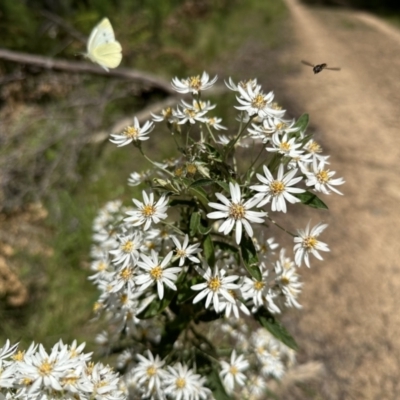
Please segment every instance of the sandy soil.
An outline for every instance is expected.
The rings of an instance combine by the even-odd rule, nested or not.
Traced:
[[[287,323],[301,346],[300,359],[304,361],[321,361],[326,369],[323,378],[308,391],[294,389],[284,398],[343,399],[400,399],[400,293],[399,232],[400,170],[400,31],[373,17],[356,12],[307,8],[298,4],[297,0],[285,0],[290,10],[295,42],[281,60],[287,71],[282,74],[282,89],[292,97],[294,114],[310,113],[312,125],[320,133],[319,137],[327,153],[331,155],[331,168],[346,179],[343,197],[334,195],[325,198],[331,210],[322,217],[331,225],[321,239],[329,243],[331,250],[324,263],[314,262],[311,269],[302,271],[305,285],[301,299],[304,309],[287,317]],[[302,59],[343,67],[341,72],[326,71],[314,76],[311,69],[300,64],[293,70],[289,65]]]

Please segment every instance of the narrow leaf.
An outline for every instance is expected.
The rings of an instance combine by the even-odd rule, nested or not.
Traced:
[[[210,185],[214,183],[214,181],[210,179],[200,179],[194,182],[190,185],[190,188],[201,186],[206,186]]]
[[[251,238],[249,238],[245,235],[243,235],[240,245],[242,256],[243,261],[246,269],[251,275],[253,277],[258,280],[262,280],[262,276],[258,265],[258,259],[256,250],[253,242]]]
[[[306,191],[307,192],[296,194],[295,193],[295,197],[299,198],[302,203],[311,207],[319,209],[328,209],[328,206],[320,199],[313,193]]]
[[[309,115],[307,114],[303,114],[296,122],[294,126],[299,128],[299,132],[301,133],[305,132],[309,123]]]
[[[265,309],[259,309],[254,315],[257,321],[265,328],[275,337],[283,343],[292,349],[297,351],[298,346],[294,339],[282,324],[274,318],[274,316]]]
[[[210,267],[213,268],[215,264],[215,252],[213,242],[210,235],[206,235],[203,242],[204,255]]]
[[[190,236],[192,236],[192,237],[198,232],[200,224],[200,213],[198,212],[193,212],[190,219]]]

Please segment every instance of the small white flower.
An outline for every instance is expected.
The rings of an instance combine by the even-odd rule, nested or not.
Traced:
[[[128,211],[125,213],[131,216],[126,218],[125,217],[124,221],[129,222],[133,222],[132,226],[137,226],[145,224],[143,229],[146,230],[150,227],[151,223],[157,224],[162,219],[167,218],[166,209],[167,211],[168,198],[163,194],[156,204],[154,198],[154,194],[152,193],[148,196],[145,191],[142,192],[144,201],[143,203],[135,199],[131,199],[139,209],[132,211]]]
[[[139,173],[135,172],[131,173],[128,179],[128,185],[131,186],[137,186],[140,184],[150,176],[150,171],[146,171],[146,172]]]
[[[164,390],[163,386],[164,380],[168,377],[168,373],[163,368],[165,361],[160,360],[158,355],[154,358],[153,354],[148,349],[146,358],[138,353],[137,356],[139,363],[132,371],[132,375],[131,380],[137,382],[137,385],[146,397],[155,393],[161,398],[165,398],[163,391]]]
[[[249,366],[249,362],[245,359],[243,354],[236,356],[236,352],[234,349],[231,354],[231,358],[229,363],[225,361],[220,361],[222,369],[220,375],[223,381],[225,387],[228,393],[232,393],[235,383],[242,387],[245,383],[246,379],[246,375],[242,371],[246,370]]]
[[[288,134],[286,133],[283,135],[279,135],[279,133],[275,133],[272,137],[272,142],[273,147],[267,147],[266,150],[272,152],[276,152],[290,158],[296,158],[300,156],[305,151],[301,148],[303,143],[296,143],[296,137],[292,137],[291,139],[288,139]]]
[[[196,257],[193,255],[203,251],[198,247],[200,247],[200,243],[198,243],[188,246],[189,242],[189,237],[186,233],[183,244],[180,244],[180,243],[176,237],[172,236],[171,237],[171,238],[175,244],[176,248],[176,255],[175,257],[180,259],[179,266],[183,266],[186,258],[195,263],[200,263],[200,260]]]
[[[241,106],[235,106],[236,109],[242,110],[247,112],[249,116],[258,116],[262,119],[269,116],[279,118],[283,116],[285,112],[285,110],[278,109],[273,103],[274,95],[272,91],[265,95],[261,90],[261,86],[257,85],[253,88],[252,84],[247,84],[245,88],[243,88],[239,85],[237,88],[240,95],[237,99]]]
[[[314,158],[311,171],[304,169],[303,172],[307,177],[306,184],[308,186],[313,186],[315,191],[324,193],[325,194],[330,194],[332,191],[338,194],[342,195],[342,193],[333,186],[341,185],[346,182],[341,178],[331,179],[336,172],[328,169],[324,169],[326,161],[322,159],[318,165],[318,159]]]
[[[318,240],[317,237],[325,230],[328,225],[326,224],[318,224],[310,230],[310,222],[304,230],[298,230],[298,235],[294,239],[295,247],[294,245],[295,258],[295,262],[297,266],[301,266],[303,260],[308,267],[310,267],[309,258],[309,254],[314,255],[317,259],[321,260],[323,259],[319,252],[320,251],[324,251],[326,252],[330,251],[327,244]]]
[[[222,269],[220,270],[216,266],[213,275],[210,266],[205,265],[206,270],[199,268],[197,269],[198,271],[206,281],[206,282],[194,285],[190,289],[201,292],[197,294],[193,300],[193,304],[197,303],[205,297],[207,297],[206,300],[205,308],[208,308],[212,300],[215,311],[219,311],[219,296],[223,296],[228,301],[234,303],[235,301],[230,292],[233,289],[237,289],[239,285],[232,283],[239,278],[237,275],[225,276],[226,270]]]
[[[117,235],[117,239],[119,244],[118,248],[109,252],[110,254],[114,255],[113,264],[122,264],[121,268],[125,268],[131,262],[134,266],[139,257],[139,250],[142,244],[142,233],[137,231],[129,234],[121,235]]]
[[[227,130],[227,127],[224,126],[219,123],[222,121],[222,118],[212,117],[209,118],[207,118],[203,121],[206,123],[216,130]]]
[[[186,365],[177,362],[173,367],[169,366],[168,367],[169,376],[164,381],[166,387],[165,389],[165,393],[175,400],[190,400],[198,398],[198,392],[207,392],[207,394],[211,394],[210,390],[204,387],[205,379],[198,374],[196,374]],[[201,396],[200,396],[202,398],[206,398]]]
[[[153,120],[157,122],[166,121],[170,123],[173,123],[177,121],[176,114],[177,113],[176,110],[175,110],[170,107],[165,108],[167,109],[162,109],[161,111],[161,115],[156,115],[151,113]]]
[[[246,306],[238,297],[238,291],[230,290],[229,292],[234,300],[234,302],[226,301],[225,298],[220,298],[219,303],[219,308],[218,312],[221,313],[225,310],[225,317],[229,319],[232,312],[235,318],[239,318],[240,317],[239,312],[239,310],[243,312],[244,314],[249,315],[250,315],[250,311],[249,310]]]
[[[164,284],[173,290],[178,290],[173,282],[177,280],[177,274],[181,271],[181,267],[174,267],[166,269],[172,257],[173,253],[172,251],[166,255],[160,264],[158,259],[158,255],[153,249],[151,252],[151,258],[142,253],[140,258],[144,261],[138,261],[138,266],[146,271],[146,272],[137,276],[136,280],[136,284],[140,286],[139,290],[144,291],[148,287],[156,283],[157,285],[157,290],[159,298],[162,299],[164,295]]]
[[[236,183],[234,184],[230,182],[229,185],[232,200],[228,200],[223,194],[217,193],[214,195],[224,204],[210,202],[209,206],[218,210],[220,210],[207,214],[207,217],[211,219],[226,219],[219,228],[219,232],[223,232],[227,236],[235,225],[236,231],[236,243],[240,244],[242,236],[242,228],[243,226],[251,239],[253,236],[253,230],[249,222],[257,223],[261,223],[265,220],[261,217],[267,216],[267,212],[250,211],[251,208],[260,202],[260,198],[254,197],[251,198],[244,203],[241,199],[241,193],[239,185]]]
[[[233,81],[231,77],[229,77],[229,82],[226,82],[225,80],[225,84],[230,90],[234,91],[238,91],[238,86],[242,87],[244,90],[248,84],[252,86],[253,89],[260,85],[257,84],[257,79],[250,79],[246,81],[245,80],[241,81],[236,85]]]
[[[209,89],[217,80],[217,75],[209,82],[209,75],[204,71],[201,77],[199,75],[190,77],[185,79],[181,79],[181,80],[176,77],[172,79],[172,85],[173,89],[180,93],[191,93],[195,95],[202,91]]]
[[[301,176],[294,178],[297,172],[297,169],[291,170],[284,175],[284,168],[283,164],[280,164],[276,180],[272,175],[268,168],[264,165],[263,167],[265,176],[258,174],[256,175],[258,180],[263,184],[261,185],[254,185],[249,187],[252,189],[261,193],[257,196],[261,196],[262,199],[258,205],[260,207],[267,203],[272,199],[271,210],[274,211],[281,211],[286,213],[286,201],[287,201],[293,204],[301,200],[291,194],[293,193],[302,193],[306,191],[304,189],[291,187],[303,179]]]
[[[191,124],[195,124],[197,120],[197,122],[205,122],[204,115],[208,112],[207,108],[202,109],[194,102],[195,106],[187,104],[186,102],[182,100],[181,108],[178,107],[178,112],[177,110],[176,116],[178,120],[178,124],[183,124],[187,122]]]
[[[148,140],[150,136],[146,136],[153,130],[154,126],[153,121],[147,121],[141,128],[138,119],[134,116],[134,125],[126,127],[121,134],[111,134],[112,139],[110,139],[111,142],[117,144],[118,148],[119,147],[130,144],[131,142],[136,141],[134,142]]]

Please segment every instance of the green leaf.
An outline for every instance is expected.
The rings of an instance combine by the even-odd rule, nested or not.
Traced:
[[[257,253],[253,242],[251,238],[249,238],[245,235],[243,235],[240,245],[242,256],[243,261],[246,269],[251,275],[253,277],[258,280],[261,280],[262,278],[261,272],[258,266],[259,261],[258,260]]]
[[[214,181],[210,179],[200,179],[192,183],[189,187],[191,188],[201,186],[206,186],[210,185],[214,183]]]
[[[166,287],[165,287],[163,300],[161,300],[157,297],[150,303],[148,307],[139,314],[136,316],[140,319],[147,319],[152,318],[159,314],[163,312],[163,311],[170,303],[176,294],[176,291],[173,290]]]
[[[262,308],[257,311],[254,315],[256,320],[265,328],[275,337],[283,343],[292,349],[297,351],[298,347],[296,342],[286,329],[280,322],[275,319],[273,315],[266,310],[267,309]]]
[[[191,194],[195,197],[201,202],[204,207],[204,208],[208,209],[208,204],[209,200],[208,200],[206,192],[200,187],[194,187],[196,188],[190,187],[188,190],[190,194]]]
[[[230,191],[229,184],[223,181],[216,181],[216,183],[228,193],[230,193]]]
[[[190,227],[189,225],[190,231],[190,236],[195,236],[199,229],[201,217],[199,212],[193,212],[190,219]]]
[[[208,373],[207,379],[209,386],[212,391],[213,395],[213,398],[220,400],[232,400],[232,397],[227,394],[218,374],[216,369],[214,367],[209,374]]]
[[[309,123],[309,115],[307,114],[303,114],[296,122],[294,126],[299,128],[299,132],[301,133],[305,132]]]
[[[320,199],[313,193],[306,191],[307,192],[295,194],[295,197],[299,198],[302,203],[311,207],[319,209],[328,209],[328,206]]]
[[[210,235],[206,235],[203,241],[203,245],[204,255],[207,261],[208,265],[212,268],[214,267],[215,263],[215,251],[214,247],[213,242]]]

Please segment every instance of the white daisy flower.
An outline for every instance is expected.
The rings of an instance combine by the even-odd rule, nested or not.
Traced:
[[[153,121],[158,122],[166,121],[170,123],[173,123],[177,121],[176,114],[178,112],[170,107],[165,108],[167,109],[162,109],[161,111],[161,115],[156,115],[152,113],[151,114],[153,118]]]
[[[284,168],[283,164],[280,164],[276,180],[272,175],[268,168],[264,165],[263,168],[265,176],[257,173],[256,175],[258,180],[263,184],[261,185],[254,185],[249,187],[252,189],[259,192],[258,197],[262,199],[258,205],[260,207],[272,200],[271,209],[273,211],[281,211],[285,213],[287,212],[286,201],[287,201],[293,204],[301,200],[291,194],[293,193],[302,193],[306,191],[304,189],[291,187],[303,179],[301,176],[294,178],[298,170],[294,169],[288,172],[284,176]]]
[[[152,222],[156,224],[162,219],[167,218],[166,209],[167,211],[168,198],[163,194],[156,204],[154,200],[154,194],[150,192],[149,197],[144,190],[142,193],[144,202],[143,203],[135,199],[132,199],[138,209],[133,211],[128,211],[125,213],[131,216],[126,218],[125,217],[124,221],[129,222],[133,222],[132,226],[139,226],[144,224],[144,230],[148,230]]]
[[[220,271],[216,265],[213,274],[209,266],[205,265],[206,269],[196,268],[198,272],[202,275],[206,282],[194,285],[190,289],[201,292],[197,294],[193,300],[193,304],[197,303],[205,297],[207,297],[206,299],[205,308],[208,308],[212,300],[215,311],[219,311],[219,296],[223,297],[228,301],[234,303],[235,301],[229,290],[238,289],[239,285],[232,283],[240,277],[236,275],[225,276],[227,270],[221,269]]]
[[[229,81],[227,83],[225,80],[225,84],[230,90],[234,91],[238,91],[238,86],[242,87],[244,90],[248,84],[252,86],[253,90],[254,89],[258,86],[260,87],[257,83],[257,79],[252,79],[240,81],[239,82],[237,85],[235,84],[231,77],[229,77]]]
[[[128,179],[128,185],[131,186],[136,186],[140,185],[143,181],[149,178],[151,174],[150,171],[145,171],[147,172],[140,172],[142,173],[135,172],[131,173]]]
[[[243,354],[237,356],[234,349],[231,354],[230,362],[220,361],[221,369],[220,376],[228,393],[232,393],[235,386],[235,383],[240,386],[244,385],[246,381],[246,375],[242,371],[246,370],[249,366],[249,362],[245,359]]]
[[[341,185],[346,182],[341,178],[331,179],[337,173],[324,168],[326,162],[322,159],[318,164],[318,159],[314,158],[311,171],[304,169],[303,173],[307,176],[306,185],[314,187],[314,190],[329,195],[332,191],[338,194],[343,195],[340,191],[333,186]]]
[[[167,254],[162,261],[161,265],[158,259],[158,255],[153,249],[151,252],[151,258],[142,253],[141,256],[142,261],[138,261],[138,266],[146,271],[136,277],[135,281],[138,286],[140,286],[139,290],[143,291],[150,286],[157,283],[157,290],[159,298],[162,299],[164,295],[164,284],[173,290],[178,290],[173,282],[177,280],[177,274],[181,271],[181,267],[174,267],[166,269],[172,257],[173,253],[172,251]]]
[[[318,240],[317,237],[325,230],[328,225],[319,223],[310,230],[310,222],[304,230],[298,230],[298,236],[294,237],[294,242],[295,262],[297,266],[301,266],[303,260],[308,267],[310,267],[309,254],[314,255],[318,260],[323,260],[322,256],[319,253],[319,251],[323,251],[327,252],[330,251],[327,244]]]
[[[114,256],[112,262],[117,265],[122,264],[121,268],[125,268],[129,263],[135,265],[139,257],[139,250],[142,244],[143,239],[141,232],[136,231],[136,232],[128,234],[122,235],[117,235],[117,239],[119,243],[119,245],[117,249],[108,252]]]
[[[276,152],[290,158],[296,158],[300,156],[304,151],[301,147],[302,147],[302,143],[296,143],[296,137],[292,137],[291,139],[288,139],[288,134],[280,135],[279,133],[275,133],[272,137],[271,143],[274,147],[266,147],[266,150],[272,152]]]
[[[203,251],[198,247],[200,247],[201,243],[196,243],[192,245],[188,246],[189,242],[189,237],[186,233],[184,240],[182,245],[177,238],[173,236],[170,237],[173,241],[176,247],[176,255],[175,257],[180,259],[179,266],[183,266],[186,258],[195,263],[200,263],[200,260],[196,257],[193,255]]]
[[[147,121],[141,128],[138,119],[134,116],[134,125],[126,127],[121,134],[111,134],[112,139],[110,139],[111,142],[117,144],[118,147],[124,146],[129,144],[134,141],[144,141],[149,139],[149,136],[146,136],[154,129],[154,125],[152,121]]]
[[[159,356],[154,357],[150,350],[147,350],[147,358],[139,354],[137,356],[139,363],[132,371],[131,380],[136,382],[137,385],[146,397],[156,393],[159,398],[165,398],[164,393],[164,381],[168,376],[168,372],[163,369],[165,361],[160,360]]]
[[[182,104],[180,109],[178,106],[178,112],[177,110],[176,116],[178,120],[178,124],[186,124],[184,123],[188,122],[191,124],[195,124],[197,122],[205,122],[205,120],[204,116],[207,112],[207,109],[202,110],[197,107],[192,107],[194,106],[188,104],[182,100]]]
[[[224,204],[209,202],[209,206],[218,210],[207,214],[207,217],[211,219],[221,219],[226,218],[219,228],[218,231],[228,235],[235,225],[236,233],[236,243],[240,244],[242,236],[242,228],[243,226],[251,239],[253,236],[253,230],[249,222],[258,223],[263,223],[264,221],[263,217],[267,215],[267,212],[251,211],[249,210],[260,202],[260,198],[256,197],[257,196],[251,198],[244,203],[241,198],[241,193],[239,185],[236,183],[234,184],[230,182],[229,185],[232,200],[228,200],[223,194],[217,193],[214,195]]]
[[[203,121],[206,123],[210,126],[216,130],[227,130],[227,127],[224,126],[219,123],[222,121],[222,118],[212,117],[208,118],[207,118]]]
[[[281,117],[285,114],[285,110],[277,109],[273,103],[274,95],[272,91],[267,94],[265,94],[261,91],[261,87],[257,85],[254,88],[251,84],[247,84],[245,88],[243,88],[239,85],[237,88],[240,95],[236,97],[241,106],[235,106],[236,109],[242,110],[247,112],[249,116],[259,116],[260,118],[264,118],[269,116],[274,117]]]
[[[201,77],[199,75],[190,77],[185,79],[178,79],[176,76],[172,81],[172,85],[173,89],[180,93],[191,93],[195,95],[199,94],[200,91],[206,90],[213,86],[213,85],[217,80],[217,75],[210,81],[209,75],[204,71]]]
[[[225,310],[225,317],[229,319],[232,312],[235,318],[239,318],[240,317],[239,312],[239,310],[243,312],[244,314],[249,315],[250,315],[250,311],[249,310],[243,302],[238,298],[239,296],[238,292],[234,290],[230,290],[229,292],[234,300],[234,302],[226,301],[225,298],[220,298],[219,301],[219,308],[218,312],[221,313]]]
[[[165,384],[165,393],[172,398],[176,400],[190,400],[198,398],[205,398],[207,397],[198,396],[199,388],[201,392],[207,392],[207,394],[211,394],[210,390],[204,387],[205,379],[198,374],[196,374],[186,365],[177,362],[173,367],[169,366],[168,367],[169,376],[165,378],[164,382]]]

